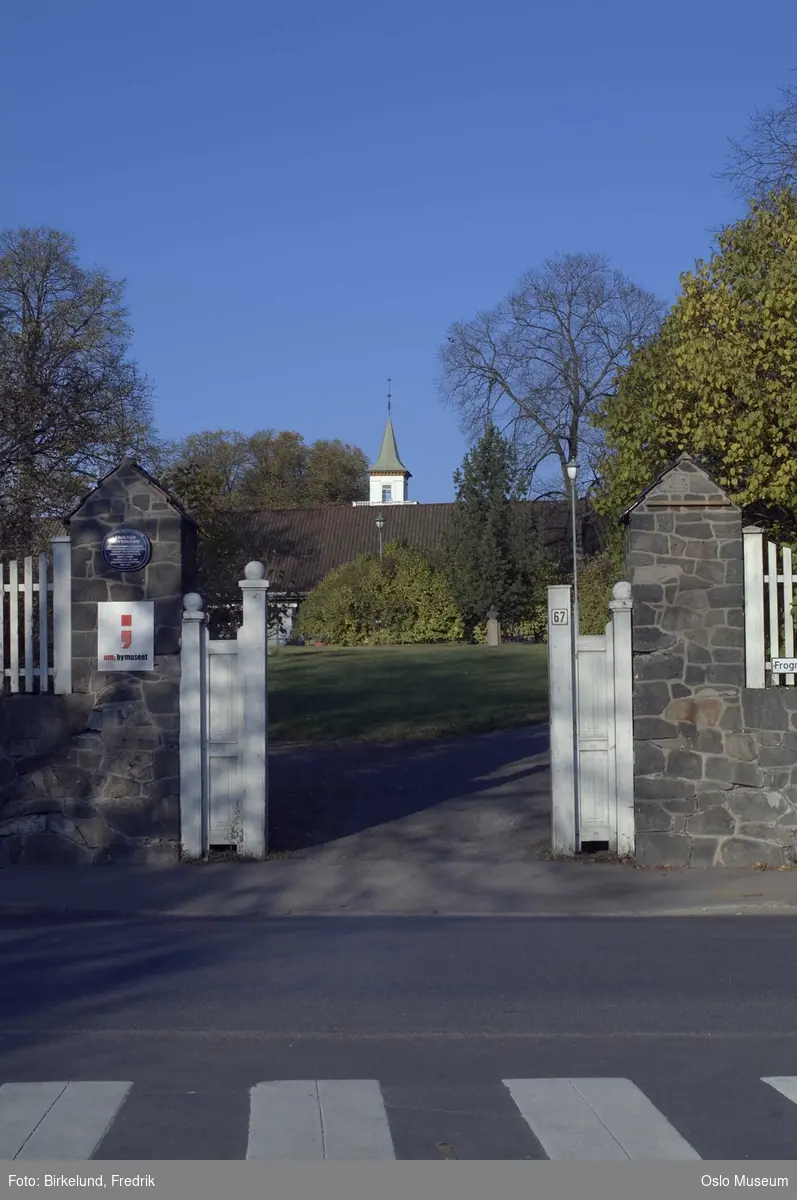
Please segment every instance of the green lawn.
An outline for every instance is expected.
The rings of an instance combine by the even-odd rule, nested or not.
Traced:
[[[429,738],[515,727],[548,717],[547,646],[509,644],[498,647],[454,645],[371,648],[282,648],[269,659],[270,735],[272,742],[316,742],[346,740],[388,741]]]

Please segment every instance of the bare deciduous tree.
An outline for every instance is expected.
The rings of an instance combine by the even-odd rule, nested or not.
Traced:
[[[664,309],[662,303],[615,270],[599,255],[574,254],[551,259],[539,269],[526,272],[510,295],[492,311],[481,313],[471,320],[454,324],[440,353],[441,365],[440,391],[444,400],[460,412],[464,431],[474,441],[492,421],[513,438],[530,491],[537,495],[562,493],[555,480],[561,472],[562,488],[568,490],[566,464],[575,457],[580,460],[579,492],[584,495],[595,480],[600,437],[589,420],[613,385],[632,348],[645,342],[658,328]],[[547,467],[554,467],[554,486],[550,485]]]
[[[73,239],[52,229],[22,229],[0,233],[0,548],[6,553],[31,549],[36,520],[68,509],[99,477],[130,453],[149,466],[158,450],[153,430],[149,386],[128,356],[130,334],[123,305],[123,284],[112,280],[102,271],[82,269],[77,261]]]
[[[769,192],[797,188],[797,86],[780,88],[780,102],[759,110],[753,115],[747,134],[742,141],[732,141],[727,170],[722,175],[733,184],[736,191],[746,199],[763,197]]]

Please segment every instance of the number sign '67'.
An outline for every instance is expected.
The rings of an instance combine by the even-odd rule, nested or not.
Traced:
[[[550,623],[553,625],[568,625],[568,609],[550,609]]]

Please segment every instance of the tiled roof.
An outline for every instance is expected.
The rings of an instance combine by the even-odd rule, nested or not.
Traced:
[[[357,506],[348,505],[261,511],[241,514],[236,523],[237,540],[247,559],[257,559],[267,564],[267,576],[275,592],[301,596],[308,592],[334,568],[364,553],[377,553],[379,545],[376,517],[381,512],[384,516],[383,541],[398,540],[429,551],[439,550],[454,507],[452,503]],[[566,503],[551,501],[532,502],[544,543],[552,548],[568,545],[570,510]]]

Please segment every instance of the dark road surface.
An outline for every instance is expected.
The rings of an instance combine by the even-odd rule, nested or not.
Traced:
[[[762,1079],[797,1076],[797,925],[790,917],[583,920],[497,918],[333,918],[269,920],[6,921],[0,933],[0,1084],[58,1081],[121,1081],[131,1084],[94,1156],[100,1158],[244,1158],[247,1152],[251,1088],[264,1081],[371,1080],[380,1087],[396,1158],[522,1158],[550,1156],[502,1081],[617,1078],[630,1081],[701,1158],[797,1158],[797,1105]],[[2,1154],[3,1093],[0,1089],[0,1159]]]

